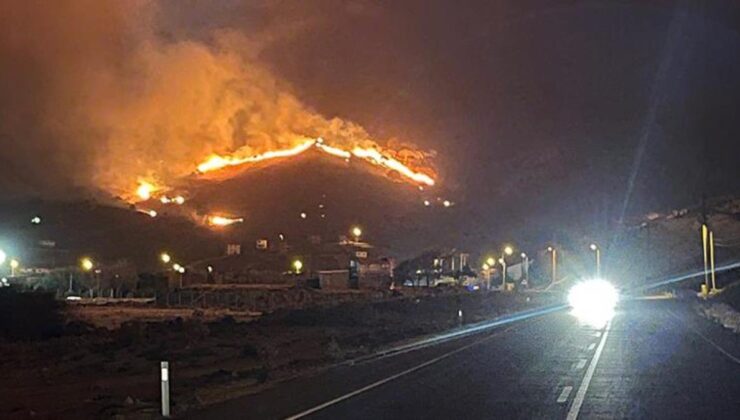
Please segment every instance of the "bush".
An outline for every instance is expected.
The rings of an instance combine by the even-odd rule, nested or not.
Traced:
[[[55,299],[53,294],[36,292],[30,293],[20,293],[13,288],[0,288],[0,338],[8,341],[45,339],[54,336],[60,335],[63,329],[63,318],[61,312],[62,304]]]

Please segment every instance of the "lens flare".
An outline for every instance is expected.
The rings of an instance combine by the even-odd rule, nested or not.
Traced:
[[[619,298],[618,293],[615,287],[607,281],[600,279],[595,279],[582,282],[577,284],[571,288],[568,297],[568,301],[572,309],[571,313],[580,321],[588,325],[599,328],[603,327],[613,316]]]

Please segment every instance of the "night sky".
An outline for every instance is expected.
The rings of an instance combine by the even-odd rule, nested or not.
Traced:
[[[453,223],[483,224],[503,231],[505,235],[527,225],[539,241],[548,226],[580,224],[598,230],[649,212],[698,205],[703,194],[714,195],[740,192],[740,118],[740,5],[733,1],[692,2],[688,1],[402,1],[256,1],[164,1],[143,25],[159,39],[211,43],[215,33],[229,29],[260,40],[260,48],[249,51],[275,75],[278,84],[321,115],[355,121],[378,139],[396,138],[436,152],[435,162],[443,185],[458,202]],[[16,102],[37,103],[23,98],[46,86],[27,82],[28,63],[0,71],[0,111],[13,114]],[[3,119],[0,136],[4,149],[13,151],[19,141],[18,120]],[[0,157],[6,181],[0,187],[12,189],[8,168],[31,170],[22,152],[11,166],[9,154]],[[53,159],[51,169],[64,174],[69,157]],[[90,59],[124,67],[115,54]],[[68,137],[62,136],[48,152],[65,149]],[[35,177],[22,180],[32,192],[41,184]],[[31,144],[47,133],[24,132]],[[63,181],[84,185],[84,177],[62,177]],[[124,51],[127,45],[111,34],[104,34]]]

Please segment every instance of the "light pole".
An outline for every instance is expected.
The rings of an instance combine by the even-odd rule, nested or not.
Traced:
[[[600,249],[595,243],[591,243],[593,244],[590,244],[590,249],[595,252],[596,264],[596,277],[599,278],[601,277],[600,260]]]
[[[16,273],[16,270],[19,266],[19,261],[15,259],[11,259],[9,263],[9,265],[11,269],[11,277],[15,277]]]
[[[522,252],[521,254],[522,262],[522,266],[524,277],[524,279],[528,287],[529,281],[529,261],[527,256],[526,253]]]
[[[93,262],[90,258],[85,257],[80,260],[80,265],[83,271],[86,272],[90,272],[92,271],[94,267],[94,263]],[[98,296],[100,293],[100,288],[99,279],[97,283],[98,292]],[[90,296],[92,299],[93,295],[93,290],[91,286],[90,291]],[[93,280],[96,280],[96,276],[93,272]]]
[[[501,257],[498,262],[502,265],[502,290],[505,290],[506,282],[506,262],[505,258],[507,255],[509,256],[513,254],[513,248],[510,246],[505,246]]]
[[[551,257],[551,274],[552,278],[551,280],[551,284],[554,284],[556,282],[557,262],[557,249],[551,246],[550,245],[547,249],[549,253],[550,251]]]

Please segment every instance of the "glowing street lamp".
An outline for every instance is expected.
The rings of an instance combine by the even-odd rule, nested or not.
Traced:
[[[593,243],[592,242],[589,246],[591,250],[595,252],[596,264],[596,277],[597,279],[601,277],[600,272],[601,274],[600,265],[600,249],[597,244]]]
[[[494,266],[496,262],[496,260],[492,257],[488,257],[486,261],[486,264],[490,267]]]
[[[168,253],[164,252],[160,254],[160,260],[165,264],[167,264],[171,262],[171,257]]]
[[[354,226],[351,230],[351,232],[355,239],[355,241],[359,241],[360,238],[362,234],[362,231],[360,227],[358,226]]]
[[[303,267],[303,262],[300,260],[295,260],[292,264],[293,267],[296,274],[300,274]]]
[[[4,264],[7,258],[7,256],[6,252],[0,249],[0,265]]]
[[[502,266],[502,290],[504,290],[506,285],[506,263],[505,258],[507,255],[510,256],[512,255],[514,251],[512,247],[508,245],[504,247],[502,255],[499,259],[499,262]]]
[[[83,271],[89,272],[90,271],[94,268],[94,264],[92,260],[89,258],[85,257],[80,260],[80,265]]]

